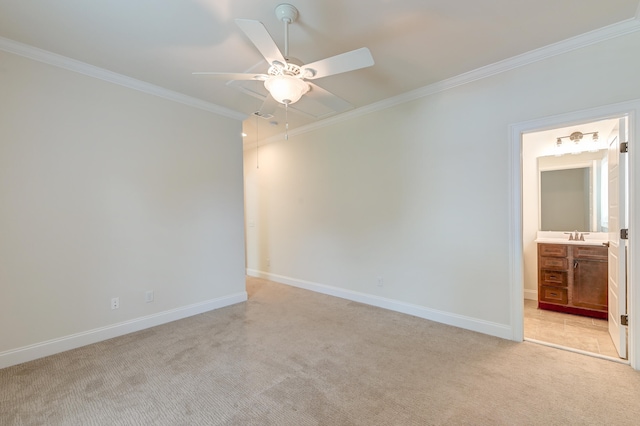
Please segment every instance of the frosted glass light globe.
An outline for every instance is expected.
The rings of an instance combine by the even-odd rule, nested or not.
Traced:
[[[291,104],[297,102],[309,89],[309,85],[299,78],[287,75],[280,75],[278,76],[274,76],[266,80],[264,84],[266,88],[277,102],[284,104]]]

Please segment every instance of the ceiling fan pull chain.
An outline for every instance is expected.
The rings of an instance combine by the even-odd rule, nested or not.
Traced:
[[[288,140],[289,137],[288,132],[289,128],[288,117],[288,106],[289,102],[285,103],[285,140]]]

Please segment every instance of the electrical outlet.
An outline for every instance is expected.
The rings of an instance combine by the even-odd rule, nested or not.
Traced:
[[[383,287],[384,282],[382,277],[378,277],[377,280],[377,286],[379,287]]]
[[[119,297],[115,297],[111,299],[111,308],[112,310],[119,309]]]
[[[267,258],[267,267],[271,267],[271,262],[270,258]]]
[[[146,291],[145,294],[145,302],[148,303],[153,302],[154,300],[154,292],[152,291]]]

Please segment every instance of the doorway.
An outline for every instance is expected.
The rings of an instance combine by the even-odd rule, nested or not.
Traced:
[[[539,192],[532,194],[525,186],[526,175],[533,173],[534,179],[538,182],[537,160],[530,162],[527,156],[529,147],[525,141],[526,135],[541,132],[558,132],[550,141],[551,149],[558,149],[558,139],[567,136],[571,136],[575,129],[565,135],[562,131],[575,126],[584,128],[579,132],[583,133],[582,143],[593,138],[587,139],[587,133],[592,133],[585,126],[591,123],[622,118],[627,120],[629,146],[634,146],[636,119],[640,110],[640,100],[618,104],[515,124],[510,126],[510,140],[511,178],[510,185],[513,210],[511,214],[511,242],[514,255],[511,261],[512,285],[511,291],[513,334],[514,340],[521,341],[525,339],[525,302],[530,308],[531,302],[537,310],[537,258],[532,263],[529,259],[538,254],[536,241],[540,218],[534,217],[535,228],[530,227],[532,211],[526,208],[528,197],[536,206],[534,216],[538,216]],[[624,271],[628,273],[628,301],[623,313],[632,312],[638,298],[634,291],[633,278],[637,273],[634,268],[635,251],[632,244],[626,243],[624,250],[629,262]],[[635,369],[639,368],[634,349],[638,346],[635,331],[633,315],[629,315],[629,326],[620,327],[629,337],[628,361]],[[633,201],[637,192],[633,178],[629,180],[630,190],[624,194],[624,199],[630,201],[626,225],[629,229],[639,222],[635,218]],[[559,313],[555,319],[568,329],[572,327],[571,320],[565,322]],[[586,317],[589,327],[604,329],[603,324],[592,322]],[[631,168],[638,160],[631,154],[628,162]],[[580,348],[572,350],[579,352],[593,352],[588,349]],[[573,349],[565,344],[555,344],[555,346]],[[536,285],[531,285],[533,275]],[[566,138],[567,142],[575,142],[570,138]],[[574,315],[574,319],[585,319]],[[631,177],[635,176],[632,168]],[[608,356],[613,354],[607,350]],[[565,237],[564,233],[559,235]]]
[[[593,121],[572,124],[547,130],[529,132],[522,135],[523,153],[523,243],[524,265],[524,339],[530,341],[615,359],[626,359],[626,340],[618,351],[609,333],[607,301],[608,296],[607,249],[603,246],[609,244],[609,211],[611,202],[620,198],[617,194],[609,198],[609,165],[610,147],[619,144],[621,135],[626,135],[627,121],[626,115]],[[578,281],[581,263],[577,260],[567,263],[567,258],[539,257],[539,246],[550,247],[561,247],[571,260],[572,253],[584,246],[600,254],[600,260],[588,262],[599,267],[600,274],[590,276],[588,280]],[[587,289],[594,304],[586,304],[578,298],[579,283],[582,289]],[[563,277],[562,282],[546,282],[548,276]],[[548,295],[563,294],[563,300],[548,299]],[[574,234],[579,234],[582,246],[573,241]],[[556,266],[540,265],[541,262],[557,262]]]

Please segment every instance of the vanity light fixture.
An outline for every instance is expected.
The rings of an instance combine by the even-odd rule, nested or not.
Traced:
[[[562,143],[562,139],[568,138],[570,140],[577,144],[582,140],[585,135],[592,135],[592,140],[597,143],[598,137],[598,132],[591,132],[583,133],[579,131],[576,131],[567,136],[562,136],[557,138],[557,142],[556,143],[559,147]]]
[[[556,151],[555,156],[560,156],[567,153],[578,154],[585,151],[596,152],[601,148],[598,144],[599,136],[597,131],[584,133],[579,131],[575,131],[569,135],[556,137]],[[591,146],[579,145],[585,135],[592,135],[592,142]],[[563,149],[563,139],[568,139],[575,143],[570,146]]]

